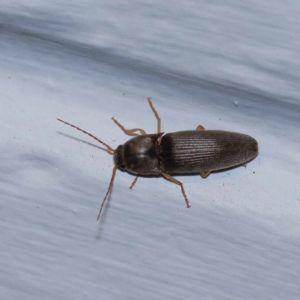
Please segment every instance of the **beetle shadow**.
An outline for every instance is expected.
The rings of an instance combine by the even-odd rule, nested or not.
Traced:
[[[102,238],[102,234],[104,229],[103,229],[106,219],[109,209],[112,195],[113,191],[113,185],[111,189],[111,190],[106,200],[105,204],[101,213],[100,219],[98,221],[98,226],[97,230],[95,234],[95,238],[96,240],[100,240]],[[100,206],[102,203],[101,201],[101,203]]]

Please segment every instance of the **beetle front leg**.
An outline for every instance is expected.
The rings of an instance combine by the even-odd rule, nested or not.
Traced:
[[[139,176],[136,176],[136,177],[129,188],[132,189],[134,185],[135,185],[137,181]]]
[[[152,110],[157,120],[157,133],[161,133],[161,120],[156,110],[155,109],[151,100],[151,97],[146,98],[148,99],[148,104],[149,102],[150,107]]]
[[[182,193],[184,197],[184,198],[188,209],[190,206],[189,201],[185,193],[185,191],[182,183],[173,177],[166,173],[162,173],[163,176],[168,180],[180,186],[181,188]]]
[[[136,136],[138,135],[134,133],[138,131],[139,131],[141,135],[146,135],[146,132],[142,129],[138,128],[130,129],[125,129],[124,126],[121,125],[118,121],[113,118],[115,117],[110,118],[113,120],[116,125],[120,127],[125,134],[132,136]]]

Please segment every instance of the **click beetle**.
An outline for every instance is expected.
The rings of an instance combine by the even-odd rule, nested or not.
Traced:
[[[217,130],[206,130],[203,126],[199,125],[196,130],[180,131],[165,134],[161,132],[161,125],[160,118],[152,103],[151,98],[148,99],[149,104],[157,120],[157,133],[153,134],[147,134],[142,128],[126,129],[116,120],[112,116],[112,120],[122,129],[125,134],[135,136],[123,144],[114,149],[93,135],[78,127],[59,119],[58,120],[88,135],[104,145],[109,153],[113,155],[114,166],[109,186],[100,208],[97,219],[99,220],[105,201],[111,189],[117,169],[123,170],[136,176],[130,188],[134,186],[139,176],[163,176],[168,180],[180,186],[184,198],[187,206],[190,207],[182,182],[175,179],[172,175],[200,174],[205,179],[211,172],[230,168],[242,165],[256,157],[258,153],[258,144],[256,140],[249,135],[233,132]],[[136,132],[140,132],[139,136]]]

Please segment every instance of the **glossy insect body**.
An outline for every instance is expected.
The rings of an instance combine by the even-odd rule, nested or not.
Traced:
[[[161,175],[162,173],[175,174],[195,174],[206,173],[203,177],[207,177],[209,172],[225,169],[244,164],[255,157],[258,151],[258,145],[255,139],[247,135],[238,133],[214,130],[202,131],[193,130],[195,131],[183,131],[171,133],[162,136],[163,133],[143,135],[133,138],[117,148],[114,152],[114,163],[119,168],[136,175],[148,176]]]
[[[258,144],[255,139],[247,135],[233,132],[214,130],[206,130],[200,124],[195,130],[174,132],[166,134],[161,133],[160,126],[160,119],[149,97],[148,102],[158,121],[156,134],[148,134],[143,130],[139,128],[131,129],[126,129],[112,117],[113,121],[127,134],[136,136],[122,145],[118,146],[115,150],[91,134],[73,125],[59,119],[58,120],[79,130],[90,136],[107,147],[108,152],[113,155],[115,165],[109,187],[101,206],[98,216],[99,219],[104,203],[112,186],[113,181],[117,168],[137,175],[130,188],[134,186],[137,180],[138,176],[162,176],[181,187],[181,191],[186,202],[187,207],[190,207],[189,202],[184,190],[183,184],[170,175],[191,174],[200,174],[204,179],[213,171],[220,170],[242,165],[251,160],[258,154]],[[141,135],[137,136],[136,131],[139,131]]]

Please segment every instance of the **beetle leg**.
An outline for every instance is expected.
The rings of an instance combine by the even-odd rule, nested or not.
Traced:
[[[182,183],[173,177],[166,173],[162,173],[163,176],[168,180],[180,186],[181,188],[182,193],[184,197],[187,207],[188,209],[190,206],[187,196],[186,196],[184,188]]]
[[[212,172],[208,171],[202,171],[200,174],[200,175],[203,179],[207,178],[210,174]]]
[[[198,131],[205,131],[205,129],[202,125],[198,125],[196,129]]]
[[[136,183],[138,179],[138,176],[136,176],[136,177],[129,188],[132,189],[133,187]]]
[[[108,189],[106,194],[102,202],[98,215],[97,220],[99,220],[101,214],[105,201],[106,200],[108,195],[109,195],[109,193],[111,190],[113,183],[116,172],[118,168],[117,167],[116,165],[113,169],[112,174],[112,175]]]
[[[157,133],[161,133],[161,120],[158,114],[153,105],[150,97],[147,98],[149,103],[150,107],[152,110],[157,120]]]
[[[141,135],[146,135],[146,132],[142,129],[138,128],[130,129],[125,129],[124,126],[121,125],[113,116],[111,119],[113,120],[116,125],[120,127],[125,134],[133,136],[137,136],[138,135],[134,133],[138,131],[139,131]]]

